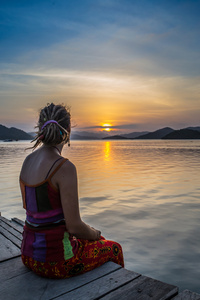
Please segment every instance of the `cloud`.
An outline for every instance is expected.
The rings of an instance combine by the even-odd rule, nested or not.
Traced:
[[[43,16],[44,5],[41,5],[41,11],[33,5],[31,16],[24,13],[29,9],[25,6],[20,14],[19,7],[15,14],[16,21],[14,25],[18,26],[15,33],[19,41],[6,38],[3,44],[5,54],[1,56],[3,62],[12,45],[18,51],[13,52],[11,61],[15,60],[30,67],[53,69],[71,69],[79,71],[85,71],[103,73],[115,72],[116,77],[124,74],[144,76],[181,76],[196,76],[199,72],[199,50],[200,44],[196,38],[198,34],[196,18],[188,17],[188,11],[173,2],[173,14],[170,5],[163,4],[157,7],[156,2],[149,4],[145,0],[145,11],[142,5],[137,2],[133,6],[128,0],[123,5],[121,1],[109,2],[105,11],[105,4],[98,1],[95,5],[91,6],[89,12],[86,8],[88,1],[84,7],[79,3],[78,12],[82,9],[85,13],[85,17],[76,18],[74,5],[70,6],[71,11],[65,7],[57,6],[47,5],[48,15]],[[21,30],[22,24],[28,24],[28,32]],[[189,7],[189,12],[194,13],[194,4]],[[189,19],[189,24],[184,22],[184,18]],[[61,13],[59,19],[55,12]],[[6,45],[8,39],[12,44]]]
[[[199,108],[199,64],[200,43],[198,38],[199,18],[197,13],[198,3],[184,1],[180,4],[176,1],[170,1],[159,3],[155,1],[111,1],[96,1],[92,3],[86,0],[83,5],[83,1],[72,2],[66,6],[66,3],[44,1],[31,3],[25,2],[20,6],[14,1],[4,5],[0,12],[2,23],[1,47],[0,52],[1,100],[3,104],[2,114],[5,114],[5,107],[12,106],[14,96],[21,109],[25,103],[34,108],[52,98],[70,102],[76,113],[80,126],[84,127],[96,125],[105,120],[118,124],[140,124],[144,122],[163,122],[164,119],[179,123],[187,118],[187,122],[196,121]],[[96,121],[92,120],[88,125],[88,114],[95,116]],[[190,115],[185,117],[188,110]]]
[[[133,129],[137,128],[139,124],[123,124],[121,125],[113,125],[103,126],[99,125],[95,126],[91,126],[79,128],[80,129],[102,129],[106,127],[108,127],[112,129]]]

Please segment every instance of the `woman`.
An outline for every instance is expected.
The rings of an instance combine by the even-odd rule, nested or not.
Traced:
[[[20,184],[23,201],[23,206],[26,210],[26,219],[24,228],[22,245],[21,249],[22,253],[22,260],[25,265],[39,275],[50,278],[66,278],[78,274],[84,273],[97,267],[108,261],[112,261],[124,267],[122,249],[118,243],[104,239],[101,235],[100,231],[91,227],[83,222],[80,216],[78,198],[76,169],[72,162],[60,155],[64,145],[69,142],[71,127],[69,111],[62,105],[54,105],[53,103],[41,109],[38,124],[38,131],[33,148],[35,151],[28,155],[23,164],[20,176]],[[37,150],[34,149],[41,144],[43,145]]]

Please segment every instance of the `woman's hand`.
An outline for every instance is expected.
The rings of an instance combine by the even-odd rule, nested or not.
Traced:
[[[99,240],[101,236],[101,231],[98,230],[92,227],[91,228],[96,231],[96,236],[95,240]]]

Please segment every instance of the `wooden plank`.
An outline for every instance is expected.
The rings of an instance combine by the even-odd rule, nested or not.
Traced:
[[[14,244],[13,247],[14,245],[17,246],[20,250],[21,246],[21,240],[19,239],[11,233],[1,226],[1,223],[0,226],[0,232],[3,236],[9,240]]]
[[[122,268],[110,274],[100,278],[80,288],[56,298],[59,300],[70,299],[70,300],[74,299],[78,300],[78,299],[82,300],[97,299],[105,295],[109,292],[131,281],[140,276],[140,274],[126,270]],[[55,299],[55,298],[51,298],[51,299]]]
[[[167,284],[162,282],[145,276],[142,276],[137,279],[112,292],[108,294],[104,297],[100,298],[102,300],[116,300],[120,299],[127,300],[137,299],[138,300],[146,300],[150,299],[157,300],[162,300],[171,299],[171,297],[176,295],[178,292],[178,288],[172,285]]]
[[[111,262],[103,264],[102,266],[84,274],[66,279],[59,279],[61,280],[53,279],[48,279],[40,277],[31,272],[26,273],[7,280],[0,284],[0,294],[3,299],[16,300],[16,294],[18,299],[23,300],[38,300],[40,299],[45,300],[58,297],[60,294],[66,293],[82,286],[94,280],[110,273],[114,272],[120,268],[120,266]]]
[[[22,227],[24,226],[25,222],[17,218],[12,218],[12,221],[16,222],[16,223]]]
[[[0,216],[0,222],[3,222],[11,227],[20,233],[24,232],[23,231],[23,226],[15,221],[16,220],[11,219],[13,220],[9,220],[4,217]],[[22,222],[22,221],[18,219],[18,220]]]
[[[0,221],[7,223],[11,222],[11,221],[4,217],[0,215]]]
[[[17,230],[11,226],[1,220],[0,221],[0,226],[10,233],[11,234],[17,238],[21,241],[22,239],[22,234]]]
[[[26,267],[25,267],[21,260],[21,257],[16,257],[0,263],[0,281],[2,284],[4,280],[5,281],[12,278],[28,272],[32,272]]]
[[[174,296],[173,300],[200,300],[200,294],[198,294],[189,290],[185,290],[179,294],[175,297]]]
[[[13,243],[0,233],[0,262],[7,260],[13,257],[20,256],[21,254],[21,252],[19,248],[13,244]]]
[[[12,219],[11,220],[11,224],[13,228],[14,226],[16,230],[18,230],[22,235],[23,231],[23,226],[20,224],[16,222]]]

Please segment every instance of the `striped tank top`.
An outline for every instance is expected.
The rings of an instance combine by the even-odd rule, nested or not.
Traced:
[[[26,219],[23,233],[23,237],[21,249],[22,254],[41,262],[55,262],[70,259],[75,255],[78,249],[78,243],[77,239],[69,234],[66,228],[59,190],[55,187],[53,185],[51,181],[52,176],[55,174],[67,159],[60,158],[53,163],[50,169],[44,181],[43,181],[36,185],[32,185],[26,184],[20,177],[20,185],[23,203],[23,208],[26,209]],[[60,159],[62,160],[52,173],[51,171],[55,164]]]

